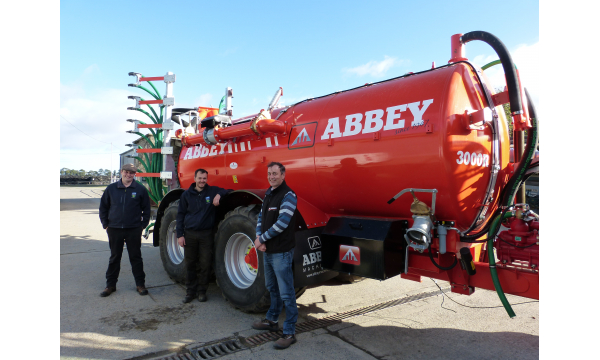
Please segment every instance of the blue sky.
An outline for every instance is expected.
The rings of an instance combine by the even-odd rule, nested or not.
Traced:
[[[143,117],[125,109],[133,104],[128,95],[146,96],[142,91],[126,86],[134,80],[127,75],[131,70],[149,76],[162,76],[169,70],[178,76],[173,90],[177,107],[217,106],[226,87],[233,87],[234,118],[255,113],[267,106],[276,89],[283,86],[282,103],[287,105],[303,99],[430,68],[433,62],[438,66],[446,63],[450,57],[450,35],[477,30],[487,31],[499,37],[513,54],[523,80],[538,104],[539,3],[535,1],[502,1],[502,7],[518,15],[518,21],[509,21],[505,10],[482,6],[481,2],[462,1],[459,5],[445,1],[414,2],[384,1],[353,2],[331,1],[276,2],[124,1],[83,2],[62,0],[60,7],[60,167],[93,170],[118,167],[118,156],[136,136],[124,132],[133,128],[125,119]],[[492,49],[482,42],[470,42],[466,48],[466,56],[479,66],[496,59]],[[503,76],[498,66],[489,75],[493,82],[503,82]],[[159,91],[164,92],[164,83],[156,83]]]

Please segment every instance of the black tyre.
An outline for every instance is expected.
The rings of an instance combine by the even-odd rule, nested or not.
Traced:
[[[252,313],[259,312],[266,312],[270,305],[270,295],[265,285],[263,253],[255,250],[253,242],[256,237],[256,227],[260,205],[254,204],[246,207],[241,206],[227,213],[220,223],[215,239],[215,273],[218,284],[222,291],[224,297],[233,306],[243,311]],[[297,297],[303,294],[306,287],[296,289]]]
[[[163,266],[170,278],[179,283],[185,284],[186,276],[186,272],[184,262],[184,251],[183,247],[179,246],[177,242],[176,229],[176,219],[179,200],[176,200],[168,206],[163,216],[160,229],[160,236],[159,240],[160,246],[160,253]]]

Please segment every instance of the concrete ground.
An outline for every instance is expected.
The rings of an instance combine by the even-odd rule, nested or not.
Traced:
[[[149,297],[137,294],[126,251],[123,256],[117,292],[106,298],[98,297],[105,285],[105,273],[109,256],[108,239],[99,222],[98,208],[103,187],[61,187],[60,214],[61,218],[60,345],[61,359],[103,359],[158,358],[192,347],[231,337],[247,337],[260,333],[249,326],[253,321],[262,318],[265,314],[247,314],[228,306],[214,282],[209,286],[209,302],[181,304],[186,289],[171,280],[163,269],[158,249],[152,246],[151,238],[142,242],[142,251]],[[518,317],[510,319],[502,307],[487,309],[462,307],[440,296],[429,298],[385,309],[348,319],[338,324],[298,335],[298,343],[283,351],[273,350],[271,342],[222,357],[226,359],[257,359],[274,358],[297,359],[421,359],[474,358],[497,359],[506,358],[537,359],[539,350],[539,302],[513,306]],[[354,284],[345,284],[332,280],[321,286],[308,289],[298,301],[301,322],[407,296],[437,290],[436,285],[426,277],[420,284],[397,277],[382,282],[368,279]],[[494,292],[479,289],[471,296],[448,294],[452,299],[471,307],[499,306],[500,302]],[[509,301],[514,304],[531,300],[509,295]],[[444,288],[449,284],[437,281]]]

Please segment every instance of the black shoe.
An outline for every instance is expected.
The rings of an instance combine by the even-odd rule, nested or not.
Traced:
[[[137,286],[136,288],[138,293],[141,295],[148,295],[148,291],[145,286]]]
[[[207,301],[207,297],[206,294],[199,294],[198,299],[199,302],[205,302]]]
[[[294,334],[290,334],[286,335],[284,334],[281,338],[276,341],[273,346],[276,349],[285,349],[289,347],[291,345],[297,342],[297,341]]]
[[[262,330],[277,331],[279,328],[278,323],[274,322],[271,321],[265,318],[265,319],[259,321],[255,321],[252,325],[252,328],[258,330]]]
[[[183,299],[183,303],[186,304],[190,302],[196,298],[196,296],[189,294],[188,293],[185,297],[185,299]]]
[[[111,294],[116,291],[116,287],[106,287],[102,293],[99,295],[102,297],[106,297],[110,295]]]

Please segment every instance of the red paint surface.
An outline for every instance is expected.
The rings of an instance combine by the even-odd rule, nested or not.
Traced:
[[[252,268],[257,269],[258,267],[258,260],[256,250],[253,246],[245,257],[245,263],[250,265]]]

